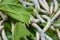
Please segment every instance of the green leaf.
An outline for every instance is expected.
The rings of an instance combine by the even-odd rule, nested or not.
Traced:
[[[30,32],[25,28],[27,27],[22,24],[24,23],[18,22],[15,24],[14,33],[13,40],[19,40],[20,38],[30,34]]]
[[[13,3],[18,3],[18,0],[0,0],[0,4],[4,4]]]
[[[3,24],[5,29],[7,30],[11,30],[11,24],[8,22],[4,22]]]
[[[58,19],[57,17],[57,21],[56,19],[55,22],[56,24],[60,24],[60,17]]]
[[[12,40],[12,35],[11,31],[7,31],[6,29],[6,35],[8,39],[8,40]]]
[[[6,14],[10,16],[10,17],[19,21],[24,22],[28,24],[30,16],[30,14],[32,11],[31,12],[32,9],[28,7],[26,7],[26,8],[19,4],[2,4],[1,6],[0,4],[0,9],[6,12]],[[28,8],[29,8],[29,9],[28,10]]]
[[[47,30],[46,34],[47,34],[54,40],[58,40],[58,36],[57,38],[56,32],[54,32],[51,28]]]

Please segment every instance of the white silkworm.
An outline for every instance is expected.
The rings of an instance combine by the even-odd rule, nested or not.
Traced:
[[[50,16],[53,12],[53,2],[51,2],[50,9]]]
[[[36,37],[34,37],[33,40],[36,40]]]
[[[28,39],[25,35],[24,40],[28,40]]]
[[[49,9],[49,6],[46,0],[42,0],[46,7]]]
[[[51,21],[53,22],[60,14],[60,9],[54,16]]]
[[[42,0],[39,0],[40,4],[45,10],[49,11],[49,7],[48,9],[47,7],[43,2]]]
[[[14,34],[14,23],[11,23],[12,30],[11,28],[12,34]]]
[[[57,0],[53,0],[54,4],[54,12],[56,12],[58,8],[58,4]]]
[[[34,23],[39,23],[39,19],[31,19],[30,21]]]
[[[44,13],[48,13],[49,12],[40,8],[40,12]]]
[[[26,2],[22,0],[19,0],[25,8],[26,6],[27,5],[34,5],[32,3]]]
[[[0,10],[0,14],[3,20],[5,20],[6,15],[4,15]]]
[[[0,26],[0,32],[3,28],[3,26]]]
[[[24,7],[26,7],[26,3],[25,5],[23,0],[19,0],[19,2],[21,2]]]
[[[5,20],[1,20],[0,23],[0,27],[4,21]]]
[[[15,27],[13,22],[12,21],[11,26],[12,30],[11,28],[12,36],[14,36],[14,31]],[[14,40],[14,38],[12,39]]]
[[[5,15],[0,11],[0,16],[1,16],[3,20],[0,21],[0,26],[6,19],[7,21],[7,16]]]
[[[35,19],[31,14],[30,17],[30,22],[37,23],[39,22],[39,19]]]
[[[4,21],[8,19],[7,15],[4,15],[3,19]]]
[[[8,40],[8,38],[6,36],[4,28],[2,31],[2,39],[4,40]]]
[[[50,17],[46,16],[47,15],[43,15],[41,16],[45,19],[47,19],[47,21],[51,21]]]
[[[37,29],[40,34],[44,32],[42,30],[37,24],[33,23],[31,25],[35,28]]]
[[[38,0],[32,0],[32,1],[34,4],[36,9],[38,9],[43,13],[47,13],[48,11],[41,9],[39,5]]]
[[[54,40],[52,38],[45,34],[45,37],[49,40]]]
[[[51,20],[48,16],[44,15],[42,17],[48,20],[47,24],[43,29],[44,32],[46,32],[50,26],[51,24]]]
[[[2,18],[4,21],[7,20],[7,16],[5,15],[0,11],[0,14]]]
[[[47,24],[43,29],[44,32],[46,32],[49,28],[51,24],[51,22],[48,22]]]
[[[41,40],[45,40],[45,36],[41,33]]]
[[[26,5],[30,5],[33,6],[33,4],[28,2],[25,2]]]
[[[39,32],[36,32],[36,40],[40,40],[40,36]]]
[[[45,34],[44,34],[43,30],[36,24],[34,23],[30,24],[39,31],[38,32],[44,36],[49,40],[54,40],[52,38]]]
[[[21,2],[24,7],[26,7],[26,3],[22,0],[19,0],[19,2]]]
[[[32,22],[32,26],[38,30],[38,32],[44,36],[44,32],[43,34],[42,30],[37,24],[33,23]]]
[[[55,28],[53,26],[49,27],[54,31],[55,31]]]
[[[46,21],[38,14],[38,13],[34,8],[34,12],[37,18],[43,23]]]
[[[54,24],[55,27],[60,27],[60,24]]]
[[[60,33],[59,29],[56,29],[58,37],[59,37],[59,40],[60,40]]]
[[[0,35],[0,40],[2,40],[1,37]]]
[[[37,7],[40,11],[40,7],[38,1],[39,0],[31,0],[34,4],[36,9]]]
[[[18,1],[22,3],[23,1],[24,0],[20,0]]]

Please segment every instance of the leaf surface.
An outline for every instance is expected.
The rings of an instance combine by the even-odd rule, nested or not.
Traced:
[[[26,25],[25,27],[21,22],[17,22],[15,25],[14,32],[13,40],[19,40],[20,38],[30,34],[30,32],[26,29]]]

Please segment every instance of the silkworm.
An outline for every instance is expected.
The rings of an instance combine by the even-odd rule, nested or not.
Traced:
[[[25,35],[24,40],[28,40],[28,39]]]
[[[58,4],[57,0],[53,0],[54,4],[54,14],[56,12],[58,8]]]
[[[14,23],[12,21],[11,25],[12,29],[11,30],[12,34],[14,34]]]
[[[44,36],[49,40],[54,40],[43,32],[43,31],[37,24],[33,23],[31,25],[38,30],[38,32]]]
[[[48,16],[44,15],[42,17],[48,20],[47,24],[46,25],[43,29],[44,32],[46,32],[50,26],[51,24],[51,20]]]
[[[54,24],[55,27],[60,27],[60,24]]]
[[[60,33],[59,29],[56,29],[59,40],[60,40]]]
[[[52,38],[45,34],[45,37],[49,40],[54,40]]]
[[[60,9],[53,17],[51,20],[53,22],[60,14]]]
[[[47,13],[48,11],[41,9],[37,0],[32,0],[32,1],[34,4],[36,9],[38,9],[43,13]]]
[[[33,23],[39,23],[39,19],[31,19],[30,21]]]
[[[42,0],[46,7],[49,9],[49,6],[46,0]]]
[[[22,3],[23,1],[24,0],[20,0],[18,1]]]
[[[0,26],[6,19],[7,21],[7,16],[5,15],[0,11],[0,16],[1,16],[3,20],[0,21]]]
[[[0,27],[4,21],[5,20],[1,20],[0,23]]]
[[[35,23],[30,24],[35,28],[37,29],[40,34],[43,33],[42,29]]]
[[[50,9],[50,16],[53,12],[53,2],[51,2]]]
[[[55,30],[54,26],[50,26],[50,27],[54,32]]]
[[[0,32],[3,28],[3,26],[0,26]]]
[[[46,32],[49,28],[51,24],[51,21],[50,23],[49,21],[43,29],[44,32]]]
[[[40,22],[39,19],[35,19],[31,14],[30,16],[30,22],[35,23],[39,23]]]
[[[26,5],[30,5],[33,6],[33,3],[25,2]]]
[[[46,21],[38,14],[38,13],[34,8],[34,12],[37,18],[43,23]]]
[[[39,0],[31,0],[34,4],[36,9],[39,9],[40,11],[40,7],[38,1]]]
[[[2,31],[2,39],[4,40],[8,40],[8,38],[6,36],[4,28]]]
[[[4,15],[3,18],[4,22],[5,21],[8,19],[7,15]]]
[[[35,23],[30,24],[35,28],[37,29],[40,34],[43,33],[42,29]]]
[[[42,0],[39,0],[40,5],[46,10],[49,11],[49,7],[48,9],[47,7],[43,2]]]
[[[49,12],[40,8],[40,12],[45,13],[45,14]]]
[[[45,19],[47,19],[47,21],[51,21],[50,17],[46,16],[47,15],[43,15],[41,16]]]
[[[0,39],[1,40],[2,40],[1,36]]]
[[[3,20],[5,20],[5,16],[0,10],[0,16],[1,16]]]
[[[25,8],[27,4],[28,5],[32,5],[31,6],[34,4],[28,2],[22,1],[24,0],[19,0]]]
[[[40,36],[39,32],[36,32],[36,40],[40,40]]]
[[[19,0],[20,4],[21,2],[23,6],[26,7],[26,3],[25,5],[23,0]]]
[[[41,33],[41,40],[46,40],[44,35]]]

